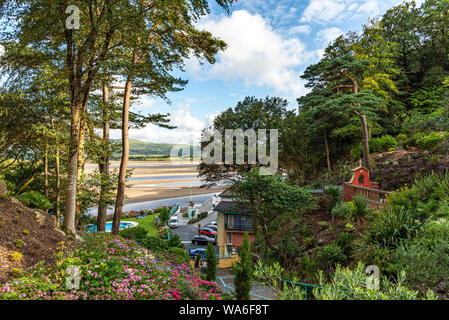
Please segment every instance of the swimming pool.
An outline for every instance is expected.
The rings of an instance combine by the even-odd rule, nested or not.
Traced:
[[[137,222],[127,221],[121,221],[120,224],[119,230],[128,229],[128,228],[132,228],[138,225],[138,223]],[[96,232],[97,230],[97,225],[91,225],[87,227],[87,231],[90,233]],[[111,232],[112,230],[112,222],[107,222],[106,225],[105,232]]]

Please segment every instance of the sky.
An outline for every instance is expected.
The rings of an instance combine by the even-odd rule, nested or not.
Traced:
[[[212,9],[210,15],[204,17],[197,23],[197,27],[208,31],[228,44],[227,49],[217,55],[217,62],[213,65],[199,63],[195,57],[186,62],[185,72],[178,72],[174,74],[189,81],[184,91],[168,94],[171,104],[147,95],[143,97],[131,108],[144,114],[155,113],[171,113],[171,124],[178,128],[170,131],[150,124],[146,128],[130,130],[130,138],[149,142],[183,144],[198,143],[203,128],[210,126],[215,116],[226,109],[233,107],[246,96],[261,98],[276,96],[289,100],[289,109],[297,109],[296,98],[308,93],[300,76],[309,65],[318,62],[328,43],[340,35],[350,31],[360,31],[368,19],[382,14],[388,9],[403,2],[403,0],[239,0],[232,6],[229,15],[211,0]],[[120,131],[114,129],[111,133],[112,138],[120,138]],[[417,5],[421,4],[424,0],[416,0]]]

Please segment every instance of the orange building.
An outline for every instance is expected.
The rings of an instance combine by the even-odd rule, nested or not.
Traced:
[[[253,216],[247,206],[236,200],[232,195],[228,189],[220,195],[220,201],[213,210],[217,212],[217,244],[219,247],[219,255],[226,255],[235,254],[243,242],[245,233],[248,233],[250,242],[254,240]]]

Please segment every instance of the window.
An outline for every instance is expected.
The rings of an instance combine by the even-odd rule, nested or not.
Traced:
[[[365,177],[363,176],[365,175],[360,174],[358,181],[359,184],[364,184]]]
[[[240,218],[241,222],[242,221],[246,220],[246,215],[241,215]]]
[[[232,245],[233,242],[231,241],[233,240],[232,237],[232,233],[227,233],[227,243],[228,245]]]

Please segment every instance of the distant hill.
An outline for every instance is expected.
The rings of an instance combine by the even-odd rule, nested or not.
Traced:
[[[158,159],[168,158],[173,147],[177,146],[181,148],[189,145],[181,145],[162,143],[151,143],[133,139],[129,139],[130,149],[130,159],[137,160],[149,160],[149,158],[160,158]],[[119,158],[121,154],[114,154],[114,158]],[[194,146],[190,146],[192,152]]]

